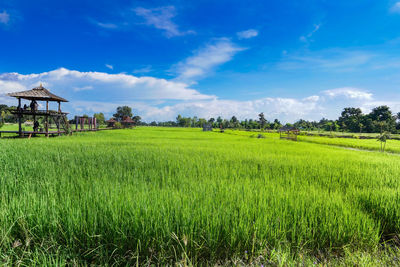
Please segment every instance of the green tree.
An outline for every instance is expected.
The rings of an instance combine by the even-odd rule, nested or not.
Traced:
[[[380,141],[381,146],[380,151],[383,152],[385,151],[386,141],[390,138],[390,134],[386,131],[382,133],[378,136],[378,140],[376,141]]]
[[[395,128],[395,116],[393,116],[391,111],[389,107],[384,105],[385,106],[379,106],[373,109],[369,115],[368,113],[368,115],[374,123],[375,127],[374,128],[374,132],[381,132],[381,133],[385,130],[389,131],[393,131]]]
[[[0,128],[4,126],[6,114],[4,110],[1,110],[0,113]]]
[[[218,116],[216,122],[216,127],[219,127],[217,128],[222,127],[223,118],[222,120],[221,116]]]
[[[271,126],[272,129],[276,130],[282,127],[282,125],[278,119],[275,119]]]
[[[361,109],[359,108],[347,107],[342,111],[341,115],[338,120],[339,125],[344,129],[348,130],[352,132],[358,132],[360,128],[359,127],[359,123],[361,123],[363,119],[363,115]]]
[[[132,119],[135,123],[137,125],[139,125],[141,122],[141,117],[137,115],[135,116],[133,116]]]
[[[238,128],[239,124],[239,122],[236,116],[232,116],[231,120],[230,121],[231,127],[234,128]]]
[[[258,116],[259,116],[259,120],[260,128],[263,130],[264,129],[267,122],[267,120],[266,120],[264,115],[262,111]]]
[[[105,117],[103,113],[94,113],[93,117],[96,118],[97,124],[100,125],[104,125],[105,123]]]
[[[133,117],[132,110],[129,106],[120,106],[118,107],[117,108],[116,113],[112,116],[115,117],[117,121],[122,121],[124,117]]]

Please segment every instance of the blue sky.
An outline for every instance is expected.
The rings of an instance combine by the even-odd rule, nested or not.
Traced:
[[[147,121],[173,120],[178,114],[202,117],[222,117],[256,118],[259,112],[264,112],[270,120],[277,118],[285,122],[292,122],[300,118],[311,119],[336,118],[345,106],[361,107],[365,112],[378,105],[387,104],[397,113],[400,108],[400,1],[385,0],[319,1],[306,0],[290,1],[97,1],[0,0],[0,103],[13,104],[14,100],[4,95],[9,92],[29,89],[41,83],[53,92],[70,100],[63,108],[72,114],[103,112],[109,117],[118,105],[128,105]]]

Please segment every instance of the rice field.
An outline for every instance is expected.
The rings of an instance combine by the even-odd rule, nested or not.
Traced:
[[[281,141],[273,134],[264,139],[250,138],[253,133],[235,131],[223,133],[215,132],[203,132],[199,129],[140,127],[135,129],[83,133],[69,137],[20,139],[0,139],[0,263],[11,265],[141,265],[146,264],[179,265],[235,265],[342,264],[395,264],[398,257],[396,242],[400,227],[400,158],[393,154],[346,150],[339,147],[306,142]]]

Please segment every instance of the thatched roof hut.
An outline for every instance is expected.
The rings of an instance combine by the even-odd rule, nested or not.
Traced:
[[[135,122],[136,121],[134,121],[128,116],[126,116],[126,118],[125,116],[121,122],[121,124],[122,124],[124,128],[129,128],[133,126],[134,126]]]
[[[106,121],[107,125],[107,127],[114,127],[115,123],[117,122],[114,118],[110,118],[110,119]]]
[[[280,138],[283,139],[287,139],[297,141],[297,136],[300,132],[300,130],[295,127],[285,125],[277,131],[280,133]]]
[[[53,94],[48,90],[41,85],[37,87],[30,90],[18,92],[11,93],[7,94],[8,96],[29,100],[47,101],[60,102],[68,102],[68,100]]]

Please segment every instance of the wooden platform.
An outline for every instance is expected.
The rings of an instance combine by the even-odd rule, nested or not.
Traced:
[[[44,135],[51,136],[60,135],[65,133],[65,131],[49,131],[48,133],[41,131],[36,132],[32,131],[22,131],[22,135],[21,137],[27,137],[29,138],[35,135]],[[18,131],[0,131],[0,137],[2,137],[2,134],[14,134],[18,135],[15,137],[20,137],[19,134],[21,133]]]
[[[24,137],[30,137],[35,134],[36,135],[45,135],[47,134],[52,136],[57,135],[64,134],[67,132],[63,131],[50,131],[47,133],[44,131],[36,131],[38,132],[30,131],[22,131],[23,138]],[[98,129],[74,129],[70,131],[72,132],[93,132],[105,130],[111,130],[114,128],[102,128]],[[0,137],[2,137],[2,134],[15,134],[19,135],[19,131],[17,130],[13,131],[0,131]]]
[[[14,114],[28,115],[45,116],[60,116],[69,114],[70,113],[61,112],[50,110],[49,111],[43,110],[36,110],[36,111],[20,109],[14,109],[16,110],[11,110],[11,113]]]

